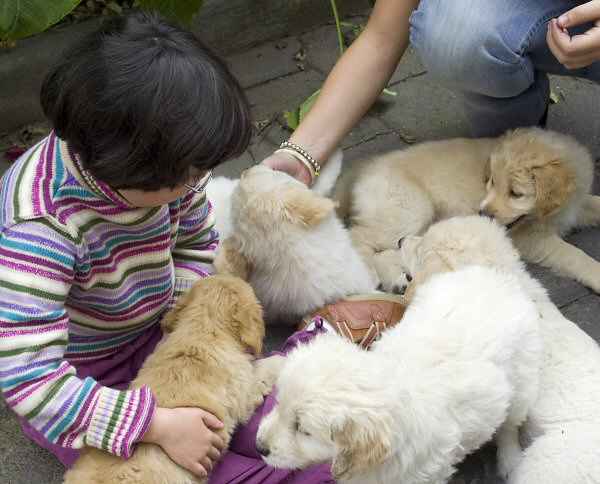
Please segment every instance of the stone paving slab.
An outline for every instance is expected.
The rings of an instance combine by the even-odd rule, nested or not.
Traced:
[[[315,29],[300,36],[300,40],[306,54],[306,62],[312,67],[318,70],[323,74],[327,74],[339,57],[339,50],[336,30],[332,24]],[[409,46],[402,59],[389,82],[389,86],[393,86],[397,83],[408,78],[418,75],[425,70],[421,62],[417,56],[413,48]],[[367,17],[363,16],[356,16],[346,19],[346,21],[357,24],[365,25]]]
[[[290,37],[259,46],[246,52],[239,53],[228,58],[228,64],[231,70],[234,75],[245,89],[256,86],[281,77],[300,72],[299,62],[294,58],[301,48],[301,43],[296,37]]]
[[[559,102],[550,107],[548,119],[548,128],[569,134],[573,136],[589,148],[596,159],[600,158],[600,108],[600,86],[584,79],[578,79],[565,77],[551,76],[551,84],[552,88],[559,98]]]
[[[273,115],[277,115],[285,110],[289,110],[296,107],[312,94],[320,88],[324,79],[323,75],[314,70],[307,70],[288,77],[276,79],[247,90],[247,94],[255,120],[260,121],[271,118]]]
[[[397,95],[393,98],[384,96],[388,106],[380,117],[389,125],[394,127],[402,134],[419,142],[423,141],[465,136],[469,136],[469,130],[465,120],[459,96],[435,83],[428,73],[396,84],[393,88]]]
[[[560,276],[547,269],[535,264],[529,264],[527,268],[531,275],[540,281],[547,290],[550,297],[557,306],[561,308],[584,296],[590,294],[589,290],[574,280]]]
[[[569,319],[573,321],[590,336],[598,342],[600,342],[600,297],[592,293],[578,299],[567,306],[561,309],[564,315]]]

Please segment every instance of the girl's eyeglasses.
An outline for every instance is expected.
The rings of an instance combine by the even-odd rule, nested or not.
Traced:
[[[205,189],[212,177],[212,171],[209,171],[206,175],[201,178],[200,179],[195,185],[188,184],[184,184],[185,188],[186,188],[190,191],[196,193],[200,193],[204,192]]]

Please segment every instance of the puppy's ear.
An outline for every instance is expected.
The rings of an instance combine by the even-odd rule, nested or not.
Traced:
[[[262,309],[258,301],[249,297],[242,297],[242,300],[238,301],[232,308],[232,312],[231,316],[235,323],[236,330],[239,338],[242,344],[250,348],[254,355],[260,355],[262,351],[263,342],[265,334],[265,326]]]
[[[442,251],[432,249],[430,250],[420,250],[419,257],[420,264],[414,274],[412,274],[413,278],[410,284],[407,288],[404,295],[405,300],[409,303],[413,300],[417,288],[428,280],[432,275],[453,271],[457,269],[450,257],[445,257]]]
[[[250,275],[250,264],[247,258],[240,252],[238,242],[234,237],[229,237],[222,242],[218,250],[214,263],[215,268],[217,273],[222,274],[229,274],[239,277],[244,280],[248,280]]]
[[[342,424],[331,429],[332,439],[338,447],[338,451],[333,461],[331,471],[335,480],[347,480],[374,467],[383,463],[391,454],[391,433],[387,424],[378,418],[371,418],[361,415],[360,422],[353,416],[346,417]]]
[[[295,224],[304,225],[309,227],[313,227],[319,224],[336,209],[336,205],[331,199],[320,196],[310,190],[303,188],[286,189],[283,195],[283,202],[285,215],[288,220]]]
[[[491,177],[491,157],[490,159],[489,156],[484,165],[484,180],[483,180],[486,185]]]
[[[554,160],[541,166],[532,168],[532,172],[536,188],[536,206],[538,213],[542,218],[551,215],[564,205],[568,198],[575,191],[575,179],[574,175],[565,165],[561,160]]]

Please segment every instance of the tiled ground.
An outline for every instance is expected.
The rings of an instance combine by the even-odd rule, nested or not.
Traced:
[[[246,88],[256,120],[261,126],[260,131],[249,150],[240,159],[229,162],[220,169],[219,173],[235,176],[245,167],[264,158],[287,134],[280,124],[282,110],[291,108],[319,88],[337,55],[336,39],[332,26],[324,26],[304,35],[269,43],[228,58],[233,70]],[[344,142],[347,163],[354,163],[376,153],[405,146],[407,141],[420,141],[468,134],[457,96],[435,84],[429,77],[413,54],[409,52],[394,75],[391,88],[397,92],[397,97],[384,96]],[[61,482],[62,470],[53,457],[36,447],[21,436],[16,422],[4,405],[0,402],[0,483],[13,484],[47,483],[52,484]],[[596,159],[600,157],[600,87],[586,81],[569,79],[554,79],[552,84],[561,101],[551,107],[548,127],[575,135],[593,151]],[[600,297],[573,281],[558,277],[541,268],[531,267],[532,271],[549,289],[553,299],[566,315],[577,323],[596,340],[600,342]],[[493,448],[490,446],[466,460],[452,484],[483,484],[502,483],[494,475]],[[600,229],[590,229],[570,236],[569,240],[600,260]],[[276,348],[289,332],[284,328],[271,328],[268,337],[268,348]]]

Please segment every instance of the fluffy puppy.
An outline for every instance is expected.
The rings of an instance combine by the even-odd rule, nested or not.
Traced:
[[[316,462],[332,461],[332,473],[339,482],[362,484],[379,483],[426,484],[447,482],[461,460],[495,435],[507,470],[516,465],[519,455],[518,430],[536,396],[541,345],[538,333],[538,315],[534,304],[520,289],[516,277],[483,267],[471,267],[452,273],[437,275],[418,288],[414,302],[407,310],[400,325],[388,330],[368,353],[334,334],[323,335],[300,347],[289,355],[277,380],[277,405],[262,421],[257,434],[257,447],[267,463],[276,467],[301,468]]]
[[[407,236],[422,234],[431,223],[454,216],[476,214],[480,211],[506,226],[515,245],[525,260],[549,267],[558,273],[575,279],[600,293],[600,263],[560,238],[572,228],[599,224],[600,220],[600,198],[590,194],[593,177],[593,163],[590,153],[571,137],[537,128],[525,128],[511,131],[497,139],[459,139],[426,143],[402,151],[392,152],[364,165],[352,186],[351,213],[352,235],[357,247],[377,272],[387,291],[402,283],[395,252],[398,241]]]
[[[200,407],[214,414],[224,423],[224,429],[220,432],[227,445],[236,424],[246,421],[271,387],[272,382],[264,381],[270,359],[262,361],[258,369],[253,365],[254,355],[261,353],[264,330],[261,308],[248,284],[237,278],[221,275],[200,280],[163,319],[163,328],[168,336],[147,359],[137,377],[132,383],[132,388],[147,385],[153,390],[159,406],[172,408],[179,407]],[[156,445],[140,443],[130,459],[125,460],[97,449],[87,448],[72,468],[65,473],[64,484],[143,484],[195,484],[206,481],[196,477],[176,464]]]
[[[234,179],[223,176],[218,176],[211,179],[206,188],[206,194],[212,205],[215,216],[215,226],[220,236],[220,240],[224,240],[231,235],[233,229],[231,219],[231,197],[233,192],[239,183],[239,179]],[[338,148],[330,158],[312,188],[314,192],[322,196],[326,197],[330,195],[334,187],[341,170],[343,161],[343,152]]]
[[[320,195],[285,173],[272,170],[262,164],[245,171],[231,197],[231,234],[223,243],[215,262],[218,272],[232,273],[249,281],[264,307],[267,323],[296,324],[307,314],[348,295],[370,293],[376,291],[377,281],[353,246],[348,232],[336,215],[334,201]]]
[[[525,449],[522,461],[509,476],[509,484],[593,484],[600,482],[600,461],[597,454],[600,442],[600,349],[595,341],[573,323],[565,318],[551,301],[542,286],[527,273],[504,229],[488,219],[472,216],[454,218],[434,224],[422,237],[413,237],[406,239],[401,250],[401,263],[413,276],[413,282],[406,295],[410,299],[414,293],[414,289],[439,273],[459,270],[471,264],[485,265],[517,276],[521,285],[536,303],[540,316],[540,331],[544,346],[538,397],[529,412],[528,418],[523,427]]]

